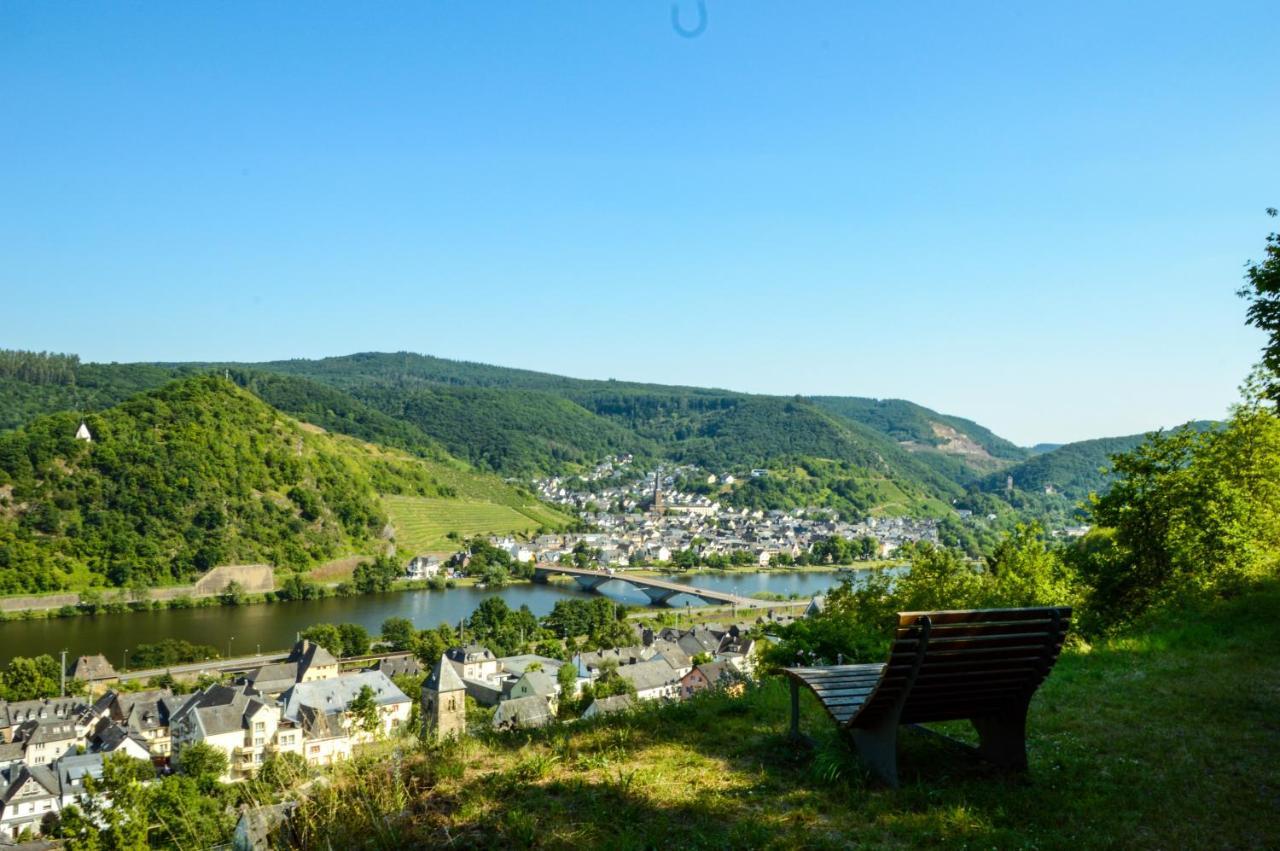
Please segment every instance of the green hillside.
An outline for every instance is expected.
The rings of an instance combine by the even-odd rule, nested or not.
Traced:
[[[1008,478],[1012,478],[1015,489],[1030,493],[1044,492],[1047,487],[1052,487],[1053,493],[1072,503],[1085,499],[1091,492],[1103,492],[1110,486],[1110,477],[1107,471],[1112,455],[1128,452],[1143,442],[1145,434],[1096,439],[1065,444],[986,477],[979,484],[979,489],[989,493],[998,493],[1006,490]],[[1198,430],[1204,430],[1213,426],[1210,422],[1200,421],[1187,425]]]
[[[184,581],[216,564],[255,562],[302,568],[345,553],[377,551],[389,520],[380,495],[403,494],[441,499],[467,499],[524,506],[537,501],[493,477],[478,475],[452,459],[426,460],[325,432],[287,417],[226,379],[207,375],[180,380],[84,418],[94,438],[90,443],[74,438],[80,418],[71,412],[46,416],[0,438],[0,593],[46,591],[100,584],[128,587],[163,585]]]
[[[575,465],[588,465],[614,453],[653,454],[654,444],[606,418],[599,417],[570,400],[549,393],[516,389],[503,390],[483,387],[424,387],[409,389],[384,386],[373,386],[351,391],[388,416],[395,417],[443,444],[451,453],[482,468],[510,475],[530,476],[540,472],[563,470]]]
[[[807,398],[754,395],[719,389],[575,378],[406,353],[366,353],[315,360],[292,360],[253,364],[81,364],[75,357],[0,351],[0,429],[16,427],[48,412],[97,410],[181,376],[217,371],[296,419],[436,461],[455,456],[477,468],[513,478],[577,471],[610,454],[630,453],[642,459],[666,459],[732,473],[762,466],[775,472],[768,481],[752,480],[728,497],[730,504],[777,509],[818,502],[849,514],[865,512],[948,514],[950,505],[968,490],[1004,501],[1005,475],[1012,475],[1020,496],[1011,502],[1019,515],[1057,518],[1090,491],[1107,486],[1099,471],[1110,453],[1132,447],[1137,438],[1110,438],[1035,452],[1018,447],[971,420],[940,413],[908,401],[824,396]],[[1056,493],[1044,498],[1044,485],[1053,484]]]
[[[1028,451],[996,435],[988,429],[968,419],[943,414],[905,400],[889,399],[882,400],[854,397],[819,397],[810,398],[814,403],[835,414],[870,427],[914,451],[933,452],[953,457],[971,470],[987,471],[1028,458]]]

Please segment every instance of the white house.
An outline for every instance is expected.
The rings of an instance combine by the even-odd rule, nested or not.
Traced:
[[[299,683],[280,697],[283,707],[282,718],[305,727],[304,720],[317,725],[322,715],[328,733],[344,732],[356,744],[370,740],[379,733],[387,736],[408,722],[413,702],[380,670],[365,670],[322,681]],[[379,727],[377,731],[364,731],[349,717],[349,706],[366,686],[372,691],[374,700],[378,707]],[[304,706],[312,711],[305,719],[302,713]],[[326,716],[336,716],[338,729],[334,731],[334,720]],[[308,735],[308,750],[311,742]]]
[[[250,686],[231,687],[222,685],[215,685],[194,695],[173,714],[170,727],[173,755],[180,767],[183,747],[196,742],[205,742],[223,751],[228,756],[228,770],[222,779],[230,781],[242,780],[256,773],[270,751],[289,751],[302,754],[302,733],[295,721],[282,718],[280,707],[273,701],[253,693]]]
[[[46,815],[60,810],[60,795],[56,774],[50,766],[29,766],[19,763],[11,766],[0,775],[0,840],[11,841],[27,830],[36,835],[41,832],[41,824]]]
[[[680,690],[680,678],[674,668],[664,659],[660,659],[629,665],[620,666],[617,670],[618,675],[632,683],[636,690],[636,697],[640,700],[652,700],[672,698],[678,698]]]
[[[438,576],[441,570],[441,563],[438,557],[418,555],[409,561],[405,575],[409,580],[424,580]]]

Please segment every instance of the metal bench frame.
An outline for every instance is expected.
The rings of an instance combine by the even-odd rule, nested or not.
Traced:
[[[887,663],[785,668],[791,687],[791,736],[804,740],[800,727],[799,686],[810,688],[839,727],[850,734],[862,760],[888,785],[897,788],[897,731],[903,723],[919,728],[922,722],[967,719],[973,724],[981,743],[975,748],[947,738],[1006,770],[1025,770],[1027,766],[1025,739],[1027,711],[1032,697],[1057,660],[1072,615],[1069,607],[1030,608],[899,613],[895,638]]]

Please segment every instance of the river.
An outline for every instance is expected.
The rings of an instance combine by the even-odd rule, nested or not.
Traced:
[[[316,623],[358,623],[376,637],[384,620],[393,616],[408,617],[419,629],[466,618],[486,597],[498,595],[514,608],[526,604],[537,616],[548,614],[559,599],[594,596],[578,590],[575,583],[517,584],[498,589],[454,588],[441,591],[411,591],[234,607],[214,607],[0,622],[0,665],[16,656],[55,655],[65,649],[69,659],[102,652],[115,666],[123,666],[128,648],[171,638],[212,645],[222,654],[242,655],[288,649],[298,632]],[[700,573],[674,578],[685,584],[749,596],[760,593],[809,596],[820,593],[840,581],[835,572],[760,572],[740,573]],[[646,595],[620,582],[609,582],[600,588],[609,597],[630,605],[649,605]],[[701,605],[695,598],[679,595],[671,600],[674,608]]]

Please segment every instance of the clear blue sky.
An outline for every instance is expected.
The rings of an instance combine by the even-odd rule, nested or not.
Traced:
[[[707,0],[708,26],[698,39],[675,34],[667,2],[110,3],[2,2],[0,12],[0,346],[77,352],[87,360],[261,359],[400,349],[575,375],[719,386],[751,391],[902,397],[976,419],[1021,444],[1125,433],[1223,414],[1261,345],[1234,293],[1273,222],[1262,211],[1280,203],[1280,44],[1273,3],[796,3]]]

